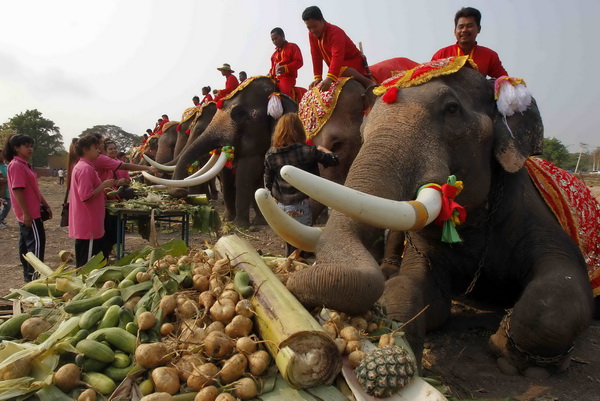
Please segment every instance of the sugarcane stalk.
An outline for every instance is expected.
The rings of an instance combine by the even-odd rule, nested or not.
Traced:
[[[342,362],[333,339],[326,334],[320,325],[279,280],[254,249],[250,243],[235,235],[222,237],[213,248],[221,257],[228,257],[237,270],[246,271],[251,278],[254,291],[251,301],[256,311],[255,325],[268,350],[273,357],[282,376],[294,388],[308,388],[332,383],[341,369]]]

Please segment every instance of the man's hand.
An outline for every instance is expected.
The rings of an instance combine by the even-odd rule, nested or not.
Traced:
[[[52,219],[53,215],[53,213],[51,207],[47,204],[45,205],[49,216],[49,219]]]
[[[321,81],[322,82],[318,85],[318,89],[323,92],[328,91],[333,82],[330,78],[326,78],[325,80]]]
[[[160,176],[161,174],[160,170],[155,167],[150,167],[148,170],[149,173],[156,176]]]
[[[276,70],[276,74],[279,75],[283,74],[284,72],[285,74],[285,66],[279,66]]]
[[[125,178],[120,178],[122,179],[117,180],[115,186],[125,186],[130,184],[130,180]]]
[[[316,80],[312,82],[309,86],[309,90],[318,85],[323,81],[320,80]]]
[[[102,185],[103,189],[111,188],[111,187],[115,186],[115,179],[109,179],[102,182],[101,187]]]

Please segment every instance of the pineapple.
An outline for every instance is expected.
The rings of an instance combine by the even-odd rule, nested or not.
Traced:
[[[396,345],[389,345],[382,348],[377,348],[363,359],[355,370],[358,380],[368,394],[378,398],[383,398],[388,397],[395,393],[411,381],[415,373],[416,367],[414,361],[405,349]]]

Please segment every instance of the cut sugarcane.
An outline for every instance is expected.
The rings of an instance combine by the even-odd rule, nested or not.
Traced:
[[[28,263],[38,272],[42,275],[46,277],[51,275],[55,272],[38,258],[37,258],[33,252],[29,252],[23,256]]]
[[[233,235],[220,238],[213,249],[222,257],[228,257],[236,268],[247,272],[252,280],[255,293],[251,300],[256,312],[256,326],[269,351],[274,358],[279,371],[288,383],[295,388],[308,388],[332,383],[341,369],[342,362],[333,339],[327,335],[319,324],[277,278],[250,244],[242,238]]]

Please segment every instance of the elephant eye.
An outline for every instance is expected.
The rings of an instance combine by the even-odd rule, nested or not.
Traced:
[[[458,113],[459,109],[460,109],[458,104],[454,102],[449,102],[445,107],[445,112],[451,115]]]

